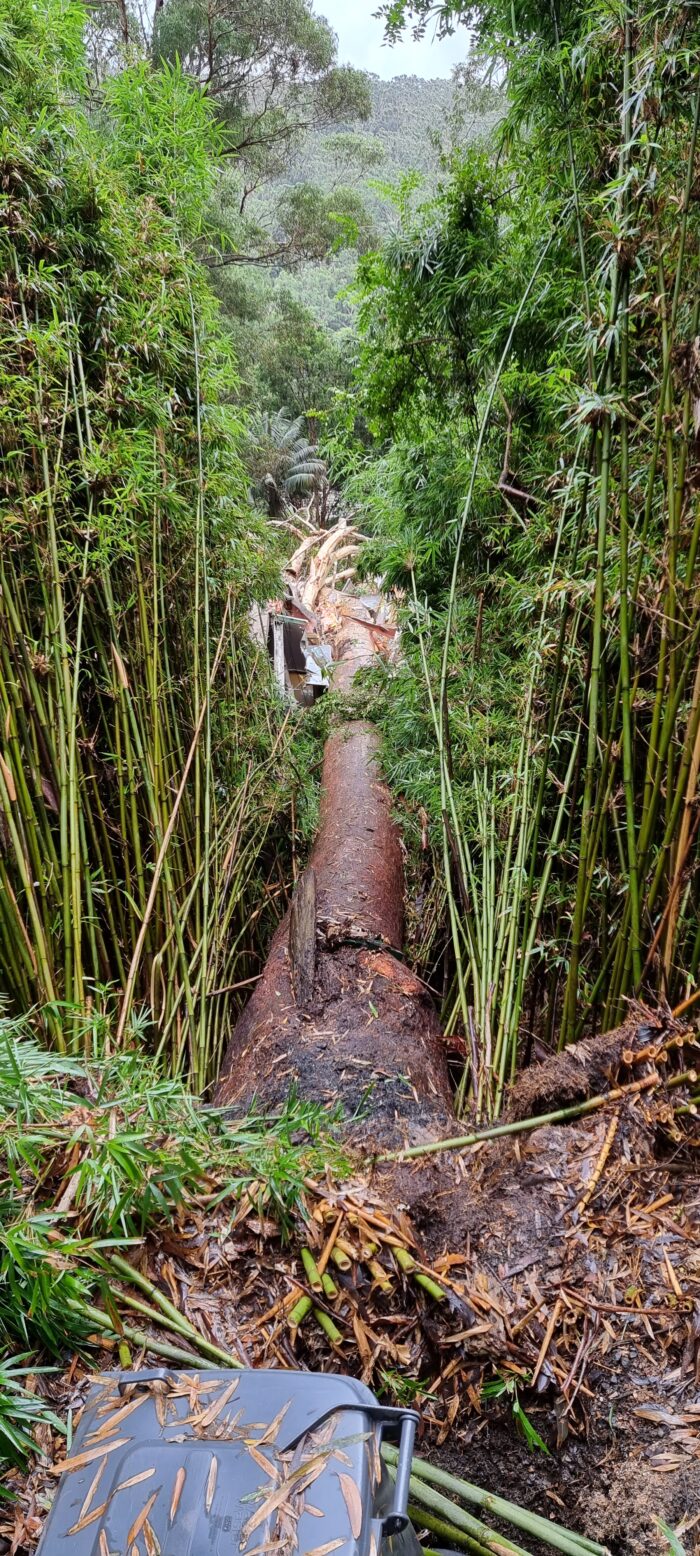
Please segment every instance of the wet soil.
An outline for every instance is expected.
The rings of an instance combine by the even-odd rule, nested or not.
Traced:
[[[584,1039],[524,1070],[510,1090],[504,1116],[513,1120],[529,1118],[567,1107],[604,1092],[617,1083],[623,1071],[628,1079],[632,1078],[631,1063],[642,1053],[654,1048],[661,1042],[683,1033],[684,1027],[666,1010],[650,1010],[638,1003],[632,1003],[626,1020],[622,1025],[598,1037]]]
[[[637,1099],[619,1112],[613,1145],[589,1204],[583,1204],[616,1116],[613,1104],[600,1115],[563,1126],[544,1127],[517,1139],[490,1142],[456,1159],[445,1154],[429,1167],[384,1169],[383,1191],[393,1204],[408,1205],[428,1263],[439,1266],[441,1255],[463,1255],[459,1274],[471,1294],[472,1311],[456,1328],[467,1338],[452,1353],[457,1364],[454,1417],[448,1439],[437,1451],[426,1444],[426,1456],[473,1481],[608,1544],[615,1556],[649,1556],[666,1550],[658,1519],[673,1525],[700,1512],[700,1184],[697,1156],[679,1143],[669,1156],[658,1104]],[[480,1394],[483,1379],[520,1378],[518,1399],[550,1453],[526,1446],[508,1395],[487,1404]],[[700,1550],[700,1523],[684,1543],[688,1553]]]

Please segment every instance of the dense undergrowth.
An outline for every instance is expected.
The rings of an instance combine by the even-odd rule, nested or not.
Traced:
[[[329,454],[374,537],[366,559],[405,591],[405,663],[379,698],[388,774],[410,802],[422,906],[415,929],[417,956],[432,985],[443,989],[446,1026],[465,1033],[470,1058],[460,1091],[486,1113],[498,1112],[506,1083],[536,1040],[555,1045],[619,1020],[634,992],[678,1002],[692,994],[698,973],[697,785],[700,732],[698,573],[698,142],[700,34],[697,8],[675,3],[558,5],[508,4],[387,6],[387,23],[470,20],[488,61],[500,60],[510,106],[492,145],[446,160],[439,195],[416,213],[404,208],[395,238],[359,263],[360,353],[353,396],[338,409]],[[359,412],[375,443],[370,453],[357,434]]]
[[[195,256],[205,205],[217,176],[220,132],[212,106],[177,66],[138,63],[111,78],[91,105],[83,57],[83,8],[48,0],[0,7],[0,186],[2,527],[0,545],[0,988],[18,1012],[39,1008],[47,1034],[58,1047],[91,1052],[92,1023],[66,1018],[66,1010],[114,1018],[116,1046],[126,1041],[132,1011],[149,1010],[142,1034],[171,1070],[186,1069],[199,1087],[215,1076],[230,1019],[260,965],[261,948],[286,899],[296,834],[304,836],[310,789],[303,769],[312,738],[273,697],[266,658],[251,646],[246,623],[247,604],[277,587],[277,542],[249,501],[237,376],[206,272]]]
[[[138,1030],[130,1031],[130,1050],[107,1057],[92,1028],[87,1045],[99,1055],[91,1060],[46,1051],[36,1040],[36,1022],[0,1017],[0,1353],[0,1457],[19,1462],[35,1447],[30,1431],[42,1419],[56,1420],[37,1386],[37,1364],[52,1366],[77,1353],[89,1358],[103,1339],[127,1366],[131,1355],[147,1349],[172,1361],[207,1352],[205,1339],[177,1314],[143,1302],[140,1289],[117,1299],[113,1283],[131,1277],[130,1267],[118,1261],[149,1234],[165,1231],[184,1209],[234,1210],[248,1191],[285,1233],[300,1205],[305,1178],[331,1169],[339,1179],[348,1168],[333,1133],[334,1113],[292,1097],[275,1118],[254,1113],[238,1121],[215,1109],[199,1107],[180,1078],[167,1078],[158,1062],[144,1053]],[[66,1026],[84,1033],[86,1016],[63,1011]],[[22,1389],[26,1372],[34,1378],[33,1393]]]

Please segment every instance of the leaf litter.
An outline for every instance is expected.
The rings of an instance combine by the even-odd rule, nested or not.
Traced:
[[[652,1552],[652,1512],[678,1522],[700,1478],[700,1295],[698,1236],[697,1122],[692,1104],[679,1116],[683,1095],[660,1084],[573,1124],[468,1148],[424,1169],[401,1164],[346,1180],[308,1176],[283,1238],[264,1184],[239,1191],[232,1203],[212,1183],[213,1208],[201,1197],[181,1207],[172,1224],[145,1240],[132,1259],[207,1340],[250,1365],[352,1371],[382,1395],[421,1408],[422,1451],[463,1467],[481,1484],[541,1509],[557,1499],[593,1535],[611,1540],[625,1516],[630,1530],[621,1552]],[[262,1448],[272,1445],[284,1421],[245,1424],[235,1406],[235,1379],[222,1388],[193,1349],[195,1380],[179,1379],[195,1436],[245,1438],[267,1487],[250,1532],[274,1514],[286,1540],[299,1520],[299,1482],[278,1486]],[[2,1518],[16,1549],[31,1547],[49,1499],[47,1476],[99,1460],[130,1439],[107,1435],[141,1403],[137,1395],[116,1400],[104,1392],[105,1423],[79,1458],[46,1452],[29,1477],[8,1476],[19,1503]],[[40,1381],[59,1407],[79,1409],[91,1376],[79,1359],[63,1379]],[[551,1451],[549,1460],[520,1441],[512,1398]],[[608,1489],[591,1488],[592,1465],[606,1455]],[[321,1294],[309,1286],[304,1250],[326,1281]],[[101,1338],[104,1365],[118,1364],[118,1341]],[[511,1391],[487,1400],[485,1385],[500,1377]],[[90,1516],[99,1482],[96,1476],[76,1523]],[[290,1320],[302,1297],[311,1299],[301,1321]],[[318,1316],[330,1318],[338,1338],[330,1339]],[[154,1309],[153,1342],[164,1336]],[[173,1489],[174,1517],[184,1482]],[[162,1393],[159,1405],[167,1421],[168,1397]],[[117,1307],[124,1282],[111,1287]]]

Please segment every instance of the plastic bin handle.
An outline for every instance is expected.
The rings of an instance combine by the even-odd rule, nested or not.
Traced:
[[[393,1437],[398,1443],[398,1457],[392,1506],[381,1522],[382,1535],[387,1536],[399,1533],[409,1525],[408,1510],[409,1486],[416,1429],[420,1417],[415,1411],[370,1403],[342,1402],[331,1406],[310,1422],[287,1443],[281,1451],[290,1451],[310,1432],[315,1430],[332,1415],[347,1411],[361,1413],[380,1428],[381,1434]]]
[[[392,1508],[382,1521],[382,1534],[387,1536],[399,1533],[405,1529],[409,1522],[408,1510],[409,1488],[416,1428],[418,1417],[415,1412],[404,1412],[402,1416],[397,1465]]]

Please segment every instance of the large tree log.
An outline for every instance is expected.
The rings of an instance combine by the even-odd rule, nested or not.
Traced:
[[[454,1118],[441,1028],[427,991],[400,959],[403,925],[403,873],[399,836],[391,815],[391,798],[377,771],[377,736],[371,725],[357,721],[341,728],[328,741],[324,760],[320,828],[297,902],[275,933],[265,971],[231,1037],[216,1095],[218,1104],[249,1104],[255,1095],[264,1105],[280,1105],[294,1084],[302,1096],[323,1102],[338,1101],[349,1118],[371,1092],[369,1139],[375,1144],[428,1138]],[[315,894],[315,954],[311,954],[309,912]]]

